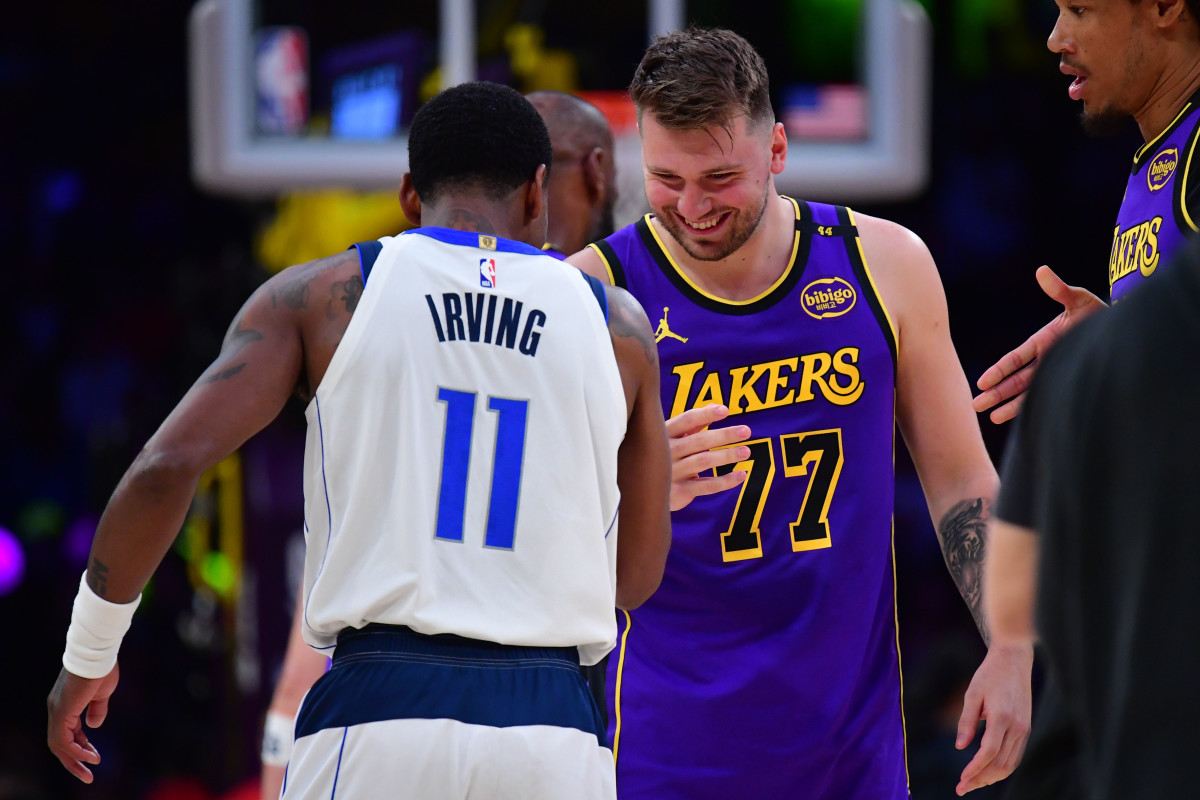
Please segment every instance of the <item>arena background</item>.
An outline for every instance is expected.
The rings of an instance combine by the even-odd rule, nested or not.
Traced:
[[[186,3],[137,0],[116,4],[64,0],[20,5],[0,31],[0,104],[4,118],[0,160],[0,228],[10,285],[0,296],[5,380],[0,387],[0,622],[9,641],[0,740],[0,800],[60,798],[191,800],[256,797],[260,721],[282,653],[289,609],[288,586],[297,563],[303,421],[298,404],[206,480],[185,530],[151,585],[122,652],[122,679],[109,719],[92,737],[104,757],[95,786],[85,789],[63,771],[45,747],[45,697],[57,673],[70,606],[98,515],[126,465],[216,351],[233,311],[270,270],[403,225],[391,195],[314,192],[247,201],[198,190],[190,171]],[[860,210],[896,219],[925,238],[943,273],[957,348],[970,380],[1057,311],[1036,287],[1032,271],[1043,262],[1104,297],[1111,228],[1137,138],[1133,124],[1119,138],[1086,139],[1045,40],[1056,13],[1051,0],[928,0],[933,36],[931,178],[923,192],[904,202],[855,204]],[[948,798],[965,758],[951,747],[960,695],[983,649],[941,561],[917,478],[904,459],[898,466],[897,545],[911,773],[914,798]],[[518,64],[524,35],[540,32],[542,49],[574,58],[576,89],[615,89],[627,82],[645,41],[645,5],[619,0],[591,19],[574,3],[478,0],[480,74],[529,90],[563,79]],[[830,25],[854,35],[861,3],[850,0],[796,0],[749,13],[745,4],[715,0],[687,4],[689,21],[733,27],[751,39],[767,58],[778,95],[781,79],[853,80],[853,50],[828,46]],[[436,22],[436,3],[272,2],[261,4],[264,23],[304,25],[313,56],[364,31],[429,30]],[[321,82],[314,76],[308,126],[321,126]],[[985,439],[997,459],[1007,432],[984,421]]]

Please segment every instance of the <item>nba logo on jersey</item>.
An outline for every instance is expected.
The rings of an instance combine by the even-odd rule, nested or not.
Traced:
[[[480,277],[480,286],[484,288],[495,288],[496,282],[496,264],[495,259],[487,258],[479,259]]]

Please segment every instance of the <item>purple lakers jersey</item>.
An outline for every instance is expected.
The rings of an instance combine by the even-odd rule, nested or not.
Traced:
[[[731,408],[725,424],[748,424],[750,459],[731,467],[748,473],[739,489],[697,499],[672,517],[673,543],[662,585],[655,595],[633,613],[618,612],[619,640],[608,666],[610,732],[621,800],[776,798],[815,800],[895,800],[908,797],[896,622],[892,519],[896,339],[862,255],[853,213],[842,207],[792,202],[797,216],[790,264],[772,287],[752,300],[728,301],[702,291],[672,259],[648,217],[595,245],[614,281],[637,297],[656,330],[661,366],[662,405],[667,416],[716,402]]]
[[[1110,299],[1118,302],[1148,278],[1177,251],[1184,240],[1200,230],[1200,178],[1192,168],[1200,124],[1200,94],[1190,100],[1163,133],[1143,146],[1136,154],[1115,228],[1109,264]]]

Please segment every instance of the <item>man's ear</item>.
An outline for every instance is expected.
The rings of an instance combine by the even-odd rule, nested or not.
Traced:
[[[1188,13],[1188,4],[1186,0],[1156,0],[1152,5],[1152,10],[1155,25],[1163,28],[1175,25],[1187,17]]]
[[[595,206],[603,200],[606,194],[607,174],[611,171],[610,156],[603,148],[596,146],[583,158],[583,174],[585,188],[590,205]]]
[[[782,123],[775,122],[772,127],[770,135],[770,172],[776,175],[782,173],[786,165],[788,146],[786,131]]]
[[[412,226],[421,227],[421,200],[412,183],[411,174],[406,172],[402,178],[399,194],[400,207]]]
[[[524,224],[528,225],[543,215],[546,202],[546,178],[547,168],[544,163],[537,167],[533,179],[526,184],[525,207],[525,215]]]

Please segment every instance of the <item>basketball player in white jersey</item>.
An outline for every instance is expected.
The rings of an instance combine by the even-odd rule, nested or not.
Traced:
[[[548,223],[547,241],[541,249],[559,260],[612,233],[617,188],[613,154],[613,136],[606,118],[595,106],[576,96],[558,91],[538,91],[525,95],[547,126],[554,165],[546,181]],[[307,690],[328,670],[328,657],[304,643],[302,624],[304,596],[298,591],[285,652],[265,720],[261,753],[260,794],[265,798],[279,798],[292,746],[296,714]],[[604,711],[605,660],[583,671],[599,707]]]
[[[475,82],[445,91],[419,111],[409,135],[410,169],[400,192],[406,214],[424,227],[280,273],[256,291],[233,322],[221,353],[147,444],[117,488],[102,518],[74,608],[61,672],[49,698],[48,743],[65,768],[87,783],[100,759],[82,727],[101,724],[118,679],[117,651],[146,583],[179,529],[199,475],[271,421],[296,387],[308,399],[305,491],[307,543],[304,631],[310,645],[333,652],[333,669],[314,686],[301,709],[283,797],[614,798],[612,755],[578,666],[599,660],[615,643],[614,605],[634,608],[655,591],[669,544],[669,460],[658,396],[657,360],[648,321],[630,296],[584,279],[578,271],[539,252],[546,233],[544,179],[551,152],[544,124],[527,101],[508,88]]]

